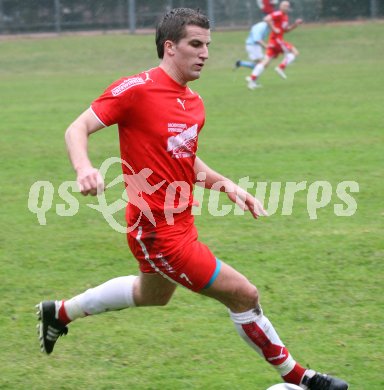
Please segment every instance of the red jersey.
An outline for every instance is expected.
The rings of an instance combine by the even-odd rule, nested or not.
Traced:
[[[167,212],[174,213],[174,218],[184,229],[194,223],[191,215],[192,191],[195,180],[194,165],[197,147],[198,135],[205,123],[205,112],[202,99],[188,87],[180,85],[165,73],[162,68],[158,67],[145,72],[118,80],[108,87],[104,93],[92,103],[91,108],[99,120],[106,126],[117,124],[119,129],[120,149],[129,201],[126,214],[128,226],[142,225],[154,230],[171,224],[167,218]]]
[[[288,15],[284,13],[281,11],[276,11],[272,13],[271,12],[270,16],[272,19],[273,24],[275,28],[279,29],[279,33],[277,35],[272,29],[271,33],[270,38],[271,41],[282,41],[283,39],[284,33],[287,28],[289,24],[289,20]]]
[[[261,9],[264,14],[268,14],[274,12],[274,5],[271,0],[259,0],[257,1],[260,9]]]

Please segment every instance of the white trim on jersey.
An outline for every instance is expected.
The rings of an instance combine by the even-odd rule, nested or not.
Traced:
[[[94,111],[90,105],[90,108],[92,112],[98,121],[105,127],[107,127],[106,124],[104,124]]]

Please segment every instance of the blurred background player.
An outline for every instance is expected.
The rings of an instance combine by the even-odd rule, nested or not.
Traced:
[[[249,58],[252,61],[246,61],[240,60],[236,61],[235,68],[246,67],[254,70],[255,65],[261,61],[264,57],[264,53],[263,49],[267,49],[267,43],[268,37],[270,30],[269,26],[266,21],[262,21],[253,25],[250,30],[246,42],[245,48]]]
[[[284,71],[286,67],[292,63],[299,54],[298,50],[289,42],[284,41],[284,33],[292,31],[295,28],[302,23],[302,19],[297,19],[293,24],[289,25],[288,13],[291,11],[290,1],[282,1],[279,6],[279,10],[268,15],[263,19],[267,23],[271,30],[268,45],[264,59],[255,66],[249,78],[247,78],[249,89],[254,89],[258,87],[257,80],[271,61],[272,59],[277,58],[280,54],[284,54],[284,58],[280,65],[275,68],[275,71],[285,80],[287,77]]]
[[[278,0],[257,0],[257,3],[261,11],[266,15],[275,11],[275,6],[278,2]]]

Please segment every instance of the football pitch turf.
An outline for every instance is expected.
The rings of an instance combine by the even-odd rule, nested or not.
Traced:
[[[210,215],[207,195],[204,199],[201,215],[196,217],[201,240],[209,245],[216,256],[232,265],[258,286],[265,312],[296,359],[304,365],[349,380],[352,390],[382,390],[383,337],[383,217],[383,155],[384,47],[384,24],[378,23],[302,26],[288,36],[302,54],[287,71],[288,79],[284,81],[273,71],[276,61],[262,76],[260,90],[247,91],[244,79],[248,72],[244,69],[232,70],[234,61],[245,56],[243,44],[247,31],[213,32],[209,60],[200,80],[190,85],[204,97],[208,119],[200,137],[198,154],[207,164],[235,181],[248,176],[251,183],[267,182],[267,196],[272,182],[282,182],[282,194],[276,212],[255,222],[250,215],[236,215],[233,211],[223,218]],[[68,298],[113,277],[136,273],[136,262],[128,250],[124,236],[111,228],[101,214],[86,205],[97,201],[74,193],[80,207],[73,217],[60,216],[60,204],[69,205],[57,194],[61,183],[76,179],[66,156],[63,134],[70,122],[116,78],[156,66],[157,62],[153,36],[104,35],[66,36],[40,39],[22,38],[0,41],[1,183],[1,230],[0,389],[214,389],[262,390],[279,381],[279,375],[239,338],[225,308],[217,303],[179,288],[168,307],[131,309],[83,319],[71,324],[68,336],[60,338],[51,357],[40,354],[35,328],[34,305],[43,299]],[[97,133],[90,140],[90,154],[96,168],[109,157],[119,155],[117,131],[114,127]],[[46,224],[40,226],[37,216],[28,209],[29,188],[37,181],[50,182],[54,191],[52,206],[45,214]],[[348,206],[337,194],[338,184],[345,181],[356,182],[360,192],[348,192],[358,208],[351,216],[335,216],[335,205]],[[317,211],[317,219],[309,219],[307,196],[319,184],[318,200],[322,196],[321,185],[333,193],[327,205]],[[305,188],[294,196],[292,215],[283,215],[283,190],[287,182],[304,183]],[[122,184],[107,190],[108,205],[122,196]],[[116,163],[109,173],[111,179],[121,172]],[[123,224],[124,211],[115,218]],[[223,196],[220,206],[229,204]]]

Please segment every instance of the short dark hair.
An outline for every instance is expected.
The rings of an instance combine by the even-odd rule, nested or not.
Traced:
[[[168,40],[177,43],[186,36],[185,26],[193,25],[207,29],[211,28],[208,18],[199,9],[181,8],[175,8],[166,13],[158,24],[156,30],[156,44],[158,56],[161,60],[164,55],[164,43]]]

